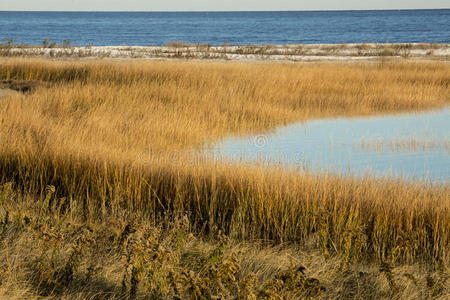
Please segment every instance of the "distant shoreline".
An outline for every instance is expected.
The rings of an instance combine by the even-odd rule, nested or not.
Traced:
[[[247,61],[361,61],[385,59],[404,59],[450,61],[450,44],[426,43],[407,43],[403,44],[393,43],[331,44],[302,44],[280,45],[251,45],[241,46],[233,45],[213,46],[206,44],[192,44],[181,42],[172,42],[162,46],[95,46],[73,47],[69,45],[61,46],[54,44],[43,46],[16,45],[0,44],[0,57],[32,57],[77,59],[90,58],[137,59],[185,59]]]
[[[254,13],[277,12],[275,13],[284,12],[366,12],[377,11],[375,12],[392,11],[427,11],[446,10],[450,10],[450,8],[392,8],[388,9],[334,9],[324,10],[318,9],[296,10],[227,10],[181,10],[177,11],[169,10],[156,10],[152,11],[148,10],[111,10],[109,11],[105,10],[101,11],[93,10],[70,10],[66,11],[62,10],[0,10],[0,12],[17,12],[21,13],[25,12],[40,13]]]

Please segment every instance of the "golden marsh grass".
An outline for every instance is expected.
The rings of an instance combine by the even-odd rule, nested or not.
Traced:
[[[300,64],[261,64],[127,61],[57,62],[38,60],[1,60],[0,65],[0,80],[37,80],[46,83],[30,94],[3,98],[0,103],[0,181],[13,183],[16,189],[44,195],[47,184],[56,186],[56,201],[64,201],[66,210],[80,204],[85,219],[102,217],[124,208],[142,210],[155,224],[170,216],[187,215],[195,231],[209,234],[219,228],[235,239],[266,239],[275,243],[290,242],[301,244],[314,237],[318,248],[327,256],[337,254],[345,261],[361,260],[386,261],[448,260],[450,217],[449,185],[424,182],[411,183],[390,179],[340,177],[327,174],[313,174],[209,162],[185,163],[177,158],[176,164],[170,154],[195,149],[228,135],[263,131],[292,122],[324,117],[380,114],[429,109],[449,104],[450,69],[446,63]]]
[[[326,259],[315,245],[314,239],[301,246],[294,244],[284,244],[272,246],[263,241],[239,243],[217,231],[211,239],[193,233],[187,217],[173,219],[165,218],[155,225],[143,211],[132,211],[127,208],[120,209],[113,213],[83,220],[83,205],[73,205],[68,211],[55,195],[53,188],[48,188],[43,202],[32,196],[22,196],[15,193],[10,183],[0,187],[0,298],[9,299],[221,299],[346,299],[350,298],[369,299],[446,299],[450,288],[448,284],[448,268],[442,261],[435,264],[394,265],[388,261],[380,265],[361,263],[348,264],[344,259],[336,256]]]

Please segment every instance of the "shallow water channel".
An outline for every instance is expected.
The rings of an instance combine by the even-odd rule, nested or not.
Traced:
[[[245,137],[233,137],[227,138],[212,146],[208,153],[217,159],[228,159],[233,161],[260,162],[271,164],[280,164],[287,167],[291,166],[314,171],[326,171],[335,173],[361,175],[368,173],[378,176],[387,176],[402,177],[406,179],[424,179],[436,182],[448,182],[450,173],[450,106],[444,109],[424,112],[359,118],[338,118],[314,120],[278,128],[270,133]]]

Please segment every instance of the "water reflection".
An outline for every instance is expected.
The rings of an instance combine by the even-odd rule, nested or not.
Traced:
[[[426,178],[435,181],[448,181],[450,164],[450,108],[438,111],[363,118],[341,118],[318,120],[301,123],[279,128],[270,134],[236,138],[228,138],[213,146],[209,153],[217,159],[229,159],[249,162],[264,161],[271,164],[281,164],[287,166],[295,166],[316,171],[329,171],[343,173],[363,174],[369,172],[378,175],[401,176],[407,178]]]

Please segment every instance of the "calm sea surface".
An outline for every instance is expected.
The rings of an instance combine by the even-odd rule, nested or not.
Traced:
[[[161,45],[176,40],[195,43],[208,43],[216,46],[225,42],[237,45],[246,44],[334,43],[391,42],[400,43],[425,42],[450,43],[450,9],[440,10],[351,11],[282,12],[5,12],[0,11],[0,38],[8,37],[14,39],[16,43],[33,44],[41,44],[45,37],[59,44],[64,40],[69,39],[73,45]]]

